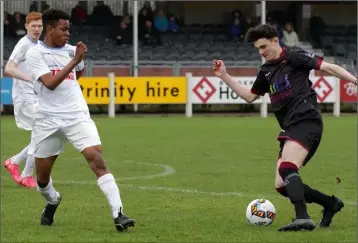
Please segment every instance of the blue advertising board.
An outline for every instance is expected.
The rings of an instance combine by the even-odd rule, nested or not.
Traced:
[[[6,105],[13,104],[12,99],[12,86],[13,82],[12,78],[7,77],[3,77],[1,81],[1,98],[0,103],[4,105]]]

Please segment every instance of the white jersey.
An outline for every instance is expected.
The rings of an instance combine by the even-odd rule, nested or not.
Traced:
[[[76,47],[68,44],[60,48],[53,48],[47,47],[41,40],[38,45],[32,48],[27,53],[26,58],[30,74],[35,81],[34,86],[35,93],[36,93],[39,100],[35,117],[57,116],[63,118],[75,118],[84,113],[88,114],[88,106],[83,96],[82,91],[76,77],[76,71],[81,71],[84,67],[83,61],[79,64],[71,72],[64,81],[63,81],[53,90],[46,88],[39,78],[44,74],[51,73],[54,75],[61,71],[71,60],[74,56]]]
[[[24,73],[28,73],[28,70],[26,66],[26,54],[28,50],[32,47],[37,45],[39,41],[35,41],[31,39],[26,35],[21,38],[15,46],[13,51],[9,59],[10,60],[17,64],[19,70]],[[12,96],[13,102],[26,101],[35,101],[37,98],[35,92],[34,94],[33,82],[24,81],[19,79],[13,78]]]

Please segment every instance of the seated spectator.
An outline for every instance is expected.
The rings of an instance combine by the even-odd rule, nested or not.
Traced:
[[[257,24],[252,17],[248,16],[246,20],[245,21],[242,26],[243,26],[244,30],[243,31],[244,35],[246,34],[248,30],[252,27],[255,27]]]
[[[132,30],[133,28],[132,24],[132,20],[131,16],[127,13],[125,15],[124,13],[123,20],[127,25],[128,30]]]
[[[245,18],[241,10],[237,9],[232,11],[232,15],[230,21],[231,24],[236,18],[239,18],[241,25],[244,26],[245,22]]]
[[[152,27],[152,22],[150,21],[146,21],[145,23],[145,27],[142,33],[142,38],[144,46],[145,45],[153,46],[162,44],[161,42],[160,35],[159,31],[155,28]]]
[[[14,19],[12,24],[12,28],[13,34],[15,38],[20,38],[26,35],[25,22],[20,13],[16,12],[14,15]]]
[[[37,1],[32,1],[31,6],[30,4],[29,12],[38,12],[38,6]]]
[[[12,34],[11,23],[10,16],[6,11],[4,14],[4,36],[10,36],[14,35]]]
[[[77,25],[82,24],[86,22],[87,14],[86,10],[80,5],[80,2],[82,2],[81,0],[76,6],[76,7],[72,9],[71,16],[71,20],[73,24]]]
[[[242,40],[244,36],[243,29],[240,23],[240,19],[238,18],[239,17],[235,18],[233,22],[230,26],[230,33],[229,31],[230,36],[232,39],[237,41]]]
[[[168,27],[168,19],[166,15],[164,13],[163,9],[160,9],[154,19],[154,25],[158,31],[159,30],[162,33],[166,32],[166,31]]]
[[[319,15],[318,12],[315,12],[315,14],[310,20],[310,31],[313,42],[314,47],[322,48],[321,47],[321,38],[324,34],[326,26],[325,22],[323,20]]]
[[[285,29],[283,31],[283,35],[284,43],[285,45],[290,47],[297,46],[299,42],[298,36],[296,32],[295,32],[293,28],[292,23],[288,22],[285,25]]]
[[[144,7],[139,13],[138,20],[138,31],[141,32],[144,30],[145,26],[145,22],[148,21],[152,21],[152,20],[148,15],[147,11]]]
[[[170,32],[178,32],[179,30],[179,29],[176,18],[175,17],[172,13],[169,17],[168,23],[168,27],[167,31]]]
[[[150,20],[153,20],[154,15],[151,5],[149,1],[145,1],[143,7],[140,11],[141,13],[143,9],[144,11],[145,9],[146,15]]]
[[[113,16],[114,16],[109,6],[104,4],[104,1],[97,1],[97,5],[94,8],[92,14],[92,16],[94,24],[99,25],[106,25],[110,26],[111,25],[113,20]]]
[[[285,45],[284,42],[283,30],[282,29],[278,24],[276,21],[272,21],[271,24],[274,28],[278,31],[279,39],[280,46],[284,46]]]
[[[48,5],[46,2],[43,2],[41,8],[41,13],[43,13],[48,10],[50,9],[49,3]]]
[[[122,20],[116,34],[116,45],[131,44],[133,39],[131,33],[131,32],[128,28],[128,26],[125,19],[122,19]]]

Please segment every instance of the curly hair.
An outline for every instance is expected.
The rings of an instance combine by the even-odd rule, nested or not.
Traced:
[[[248,42],[255,42],[259,39],[265,38],[266,39],[272,39],[279,36],[278,32],[273,26],[266,24],[260,24],[260,25],[250,28],[246,34],[245,39]]]

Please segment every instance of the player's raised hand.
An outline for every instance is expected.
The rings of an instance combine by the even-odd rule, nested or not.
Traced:
[[[218,77],[222,77],[226,72],[226,68],[223,61],[221,60],[213,60],[213,68],[214,74]]]
[[[76,47],[76,51],[74,59],[78,62],[81,62],[83,60],[85,52],[87,52],[87,46],[82,42],[78,42]]]

